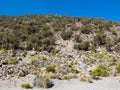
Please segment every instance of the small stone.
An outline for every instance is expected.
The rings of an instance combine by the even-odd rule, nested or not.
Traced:
[[[22,61],[22,58],[18,57],[17,56],[17,60]]]

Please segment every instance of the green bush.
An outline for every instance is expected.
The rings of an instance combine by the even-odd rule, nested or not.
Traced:
[[[55,73],[53,72],[55,72],[56,65],[50,65],[46,67],[46,71],[51,72]]]
[[[108,68],[104,67],[106,66],[101,64],[99,65],[98,65],[96,69],[92,70],[90,73],[94,79],[96,76],[100,76],[104,77],[108,76],[108,70],[109,72]]]
[[[63,40],[67,40],[71,38],[72,34],[72,31],[63,31],[61,34],[61,36]]]

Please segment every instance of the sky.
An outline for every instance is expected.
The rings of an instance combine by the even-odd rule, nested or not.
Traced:
[[[16,16],[17,15],[34,14],[55,14],[71,16],[77,16],[90,17],[101,18],[109,20],[112,20],[120,22],[120,0],[0,0],[0,15],[12,15]]]

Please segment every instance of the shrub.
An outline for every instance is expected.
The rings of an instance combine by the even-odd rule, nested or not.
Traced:
[[[81,28],[81,33],[86,34],[88,34],[92,32],[92,28],[89,26],[85,26]]]
[[[84,41],[81,46],[82,48],[82,50],[88,51],[89,49],[90,44],[89,41]]]
[[[82,41],[82,37],[81,39],[80,35],[75,35],[75,40],[77,43],[81,43]]]
[[[56,65],[50,65],[46,67],[46,71],[51,72],[55,73],[53,72],[55,72]]]
[[[106,38],[105,40],[106,36],[103,32],[98,32],[96,36],[94,38],[94,43],[98,45],[102,45],[106,44]]]
[[[79,44],[74,44],[74,49],[79,50],[83,50],[88,51],[90,46],[90,45],[89,41],[85,41]]]
[[[81,50],[81,48],[80,44],[74,44],[73,48],[77,50]]]
[[[100,76],[104,77],[108,75],[108,67],[107,69],[104,65],[100,64],[101,65],[98,65],[96,69],[92,70],[90,74],[91,74],[94,79],[96,76]]]
[[[63,31],[61,34],[61,36],[63,40],[67,40],[71,38],[72,34],[72,31]]]

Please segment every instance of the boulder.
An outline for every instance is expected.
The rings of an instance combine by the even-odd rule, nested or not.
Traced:
[[[50,88],[54,85],[52,81],[53,80],[51,80],[48,78],[44,78],[36,77],[34,80],[34,86],[38,87],[39,88],[43,87],[44,88]]]

